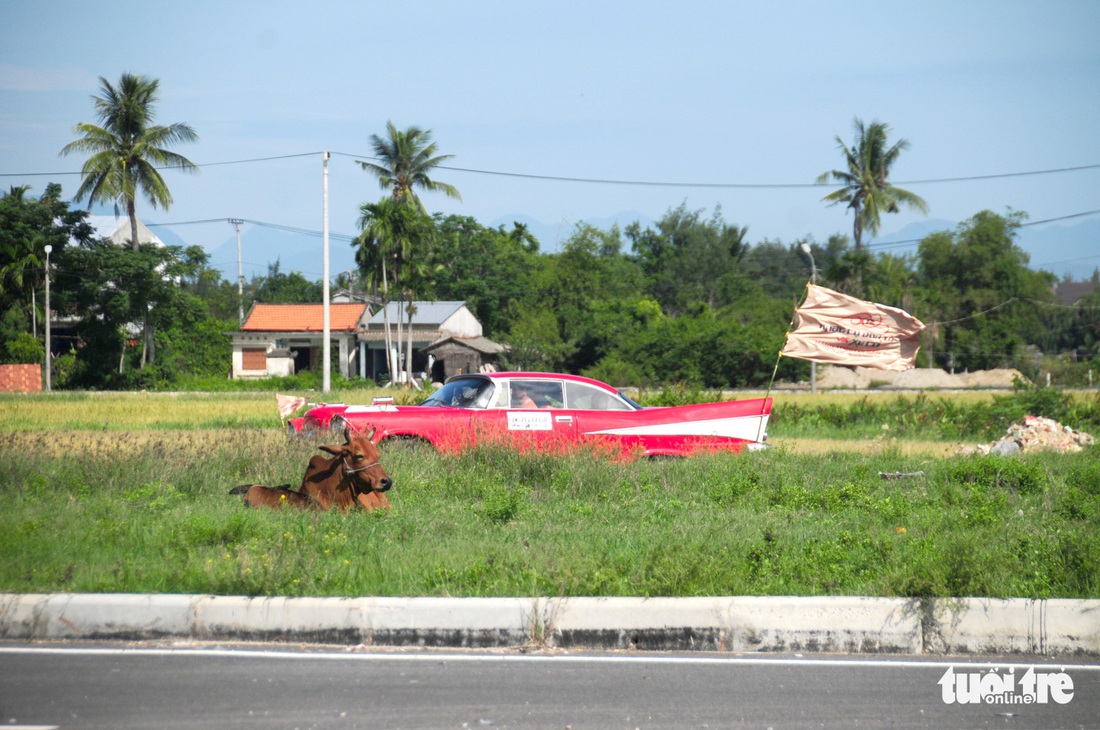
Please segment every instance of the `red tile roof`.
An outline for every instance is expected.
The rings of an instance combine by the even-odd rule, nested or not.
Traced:
[[[321,332],[323,328],[323,304],[261,304],[257,303],[253,307],[240,331],[255,332]],[[367,304],[330,304],[330,331],[356,331],[359,322],[367,309]]]

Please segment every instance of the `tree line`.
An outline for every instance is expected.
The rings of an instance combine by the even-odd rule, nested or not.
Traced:
[[[823,201],[847,206],[853,217],[853,235],[751,243],[749,227],[726,221],[722,210],[693,210],[685,202],[667,211],[655,225],[602,228],[579,223],[558,252],[545,252],[522,224],[489,228],[469,216],[429,214],[417,191],[438,192],[458,198],[459,190],[432,177],[443,156],[426,129],[387,127],[385,135],[371,138],[376,161],[358,161],[388,195],[360,206],[360,234],[353,244],[358,270],[334,282],[372,296],[376,301],[465,300],[481,321],[488,336],[507,345],[505,367],[578,372],[621,385],[684,383],[710,388],[760,387],[775,375],[782,380],[805,379],[809,363],[776,357],[811,272],[820,284],[908,311],[928,324],[917,366],[964,370],[1015,367],[1034,380],[1053,370],[1061,383],[1081,384],[1100,356],[1100,290],[1067,308],[1053,302],[1054,275],[1028,268],[1028,255],[1014,242],[1025,213],[980,211],[954,229],[926,236],[914,254],[871,253],[862,242],[863,231],[877,232],[881,215],[906,206],[924,210],[924,200],[889,183],[889,169],[908,142],[889,143],[887,124],[856,120],[853,144],[837,139],[845,166],[821,175],[842,185]],[[238,328],[237,311],[254,303],[319,302],[322,285],[269,263],[268,272],[239,288],[212,269],[202,248],[140,244],[134,231],[129,249],[95,238],[84,211],[71,209],[54,183],[35,199],[26,188],[13,188],[0,199],[0,361],[41,363],[45,247],[49,243],[54,316],[65,323],[69,339],[57,342],[54,383],[63,388],[169,387],[189,379],[226,376],[231,366],[228,333]],[[79,138],[62,152],[89,152],[76,200],[114,204],[136,223],[135,200],[142,193],[152,206],[168,207],[172,199],[155,166],[169,164],[193,172],[194,165],[165,146],[198,139],[190,126],[153,124],[157,82],[125,73],[117,86],[101,78],[101,96],[93,97],[100,123],[75,126]],[[417,314],[406,304],[400,317],[408,324]],[[389,344],[401,348],[399,333]]]

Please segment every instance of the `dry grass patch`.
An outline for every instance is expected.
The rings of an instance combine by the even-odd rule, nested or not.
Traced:
[[[802,438],[768,438],[772,448],[798,455],[821,455],[839,453],[875,456],[887,453],[911,456],[946,458],[954,454],[960,445],[956,443],[878,438],[872,439],[824,439]]]
[[[75,430],[62,433],[55,431],[23,431],[0,434],[0,455],[22,453],[34,453],[47,458],[77,455],[81,458],[112,457],[128,457],[145,452],[172,453],[178,456],[200,458],[217,450],[244,450],[253,449],[260,451],[287,446],[288,436],[282,430],[244,429],[197,429],[186,431],[145,430],[105,431]]]

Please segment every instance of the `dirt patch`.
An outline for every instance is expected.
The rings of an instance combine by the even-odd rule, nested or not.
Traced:
[[[998,369],[952,374],[941,369],[929,368],[917,368],[902,372],[894,372],[860,367],[852,368],[832,366],[823,366],[818,370],[817,385],[819,389],[960,389],[1013,388],[1016,382],[1027,382],[1023,375],[1016,369]]]

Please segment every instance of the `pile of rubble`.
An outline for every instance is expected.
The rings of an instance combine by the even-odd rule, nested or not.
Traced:
[[[1095,443],[1095,438],[1087,433],[1075,430],[1049,418],[1028,415],[1020,422],[1012,424],[1009,428],[1006,435],[996,442],[985,445],[965,445],[960,447],[956,453],[960,455],[977,454],[1011,455],[1042,450],[1055,450],[1061,452],[1079,451],[1085,446]]]

